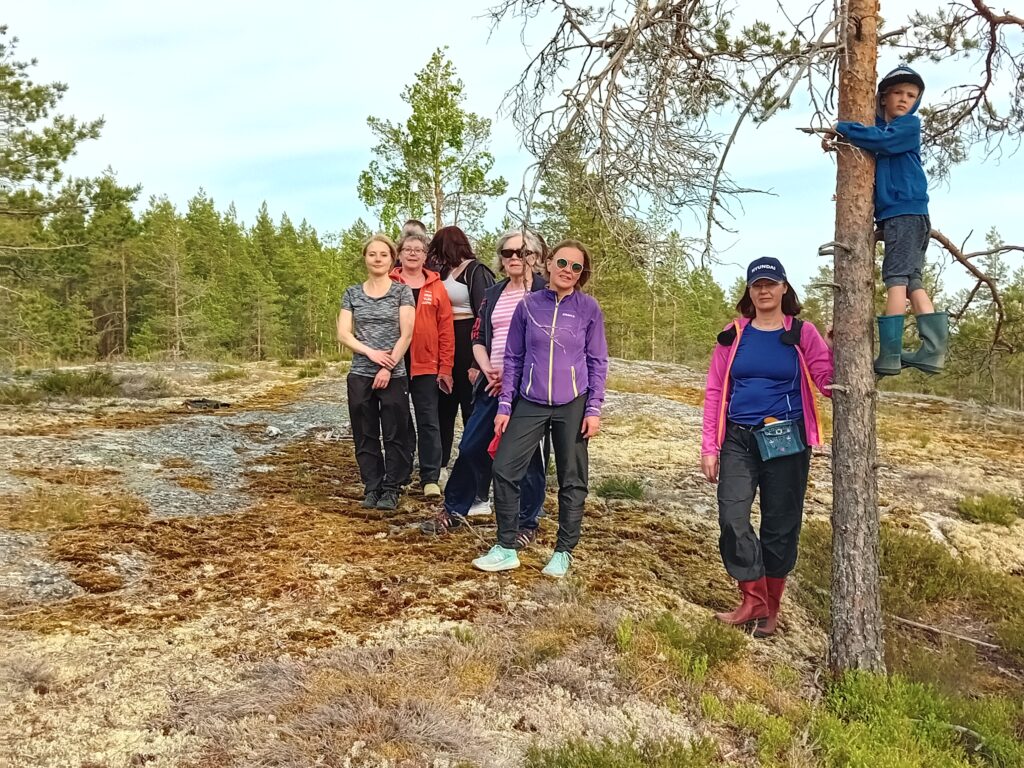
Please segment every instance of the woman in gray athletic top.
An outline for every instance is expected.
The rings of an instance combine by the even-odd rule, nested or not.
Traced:
[[[390,238],[377,234],[364,245],[363,255],[368,277],[364,283],[347,288],[342,298],[337,328],[338,340],[353,351],[353,361],[347,381],[348,404],[357,461],[365,488],[363,507],[392,510],[397,508],[401,482],[410,472],[412,459],[406,435],[409,411],[408,376],[403,357],[412,340],[415,314],[413,295],[409,287],[390,280],[389,273],[397,261],[397,250]]]

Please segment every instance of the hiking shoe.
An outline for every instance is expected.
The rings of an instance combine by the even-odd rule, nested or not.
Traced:
[[[382,492],[376,505],[376,509],[389,510],[395,510],[398,506],[399,495],[397,491],[387,490]]]
[[[367,492],[361,504],[362,508],[376,508],[381,495],[380,490],[373,490],[368,492]]]
[[[464,518],[458,515],[451,514],[442,506],[431,519],[423,522],[420,526],[421,532],[425,534],[445,535],[452,530],[460,527],[466,524]]]
[[[570,553],[561,551],[556,551],[553,555],[548,563],[542,571],[542,574],[556,578],[560,578],[564,577],[569,569],[571,563],[572,557]]]
[[[489,500],[477,500],[469,509],[466,516],[490,516],[495,512]]]
[[[423,495],[427,498],[438,498],[441,494],[441,489],[438,483],[426,483],[423,488]]]
[[[538,529],[534,528],[527,528],[523,529],[520,529],[516,537],[514,548],[517,550],[521,550],[526,548],[533,544],[536,540],[538,535]]]
[[[514,549],[506,549],[500,545],[496,545],[491,548],[487,554],[477,558],[472,561],[472,565],[478,569],[488,572],[498,572],[517,568],[520,564],[517,553]]]

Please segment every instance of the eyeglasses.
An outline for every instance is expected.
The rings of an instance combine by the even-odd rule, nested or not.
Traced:
[[[570,267],[573,273],[579,274],[584,270],[584,265],[579,262],[574,262],[570,263],[566,258],[559,258],[555,260],[555,264],[558,269],[564,269]]]
[[[524,259],[537,255],[534,251],[527,249],[521,248],[519,249],[503,249],[499,252],[501,257],[505,259],[510,259],[515,257]]]
[[[400,253],[407,254],[419,254],[421,255],[426,253],[426,250],[419,248],[402,248]]]

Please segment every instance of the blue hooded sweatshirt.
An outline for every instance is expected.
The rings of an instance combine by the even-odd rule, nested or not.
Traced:
[[[908,66],[902,65],[887,74],[879,83],[876,99],[876,120],[874,126],[866,126],[857,122],[841,121],[836,124],[836,131],[847,139],[851,144],[873,153],[876,159],[874,202],[876,223],[901,215],[928,215],[927,181],[920,158],[921,140],[921,120],[916,114],[924,89],[923,78]],[[907,114],[886,122],[882,100],[885,90],[899,83],[914,83],[920,87],[919,98]]]

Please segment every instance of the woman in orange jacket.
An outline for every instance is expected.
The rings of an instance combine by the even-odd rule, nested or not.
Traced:
[[[442,450],[438,404],[439,390],[450,394],[453,384],[452,374],[455,341],[452,305],[439,273],[423,268],[430,240],[424,235],[412,232],[401,239],[399,246],[401,265],[391,272],[392,279],[409,287],[415,298],[415,324],[412,342],[406,355],[406,366],[409,372],[409,389],[413,405],[417,430],[409,432],[411,442],[418,443],[420,482],[425,497],[439,497],[441,492],[439,484]]]

